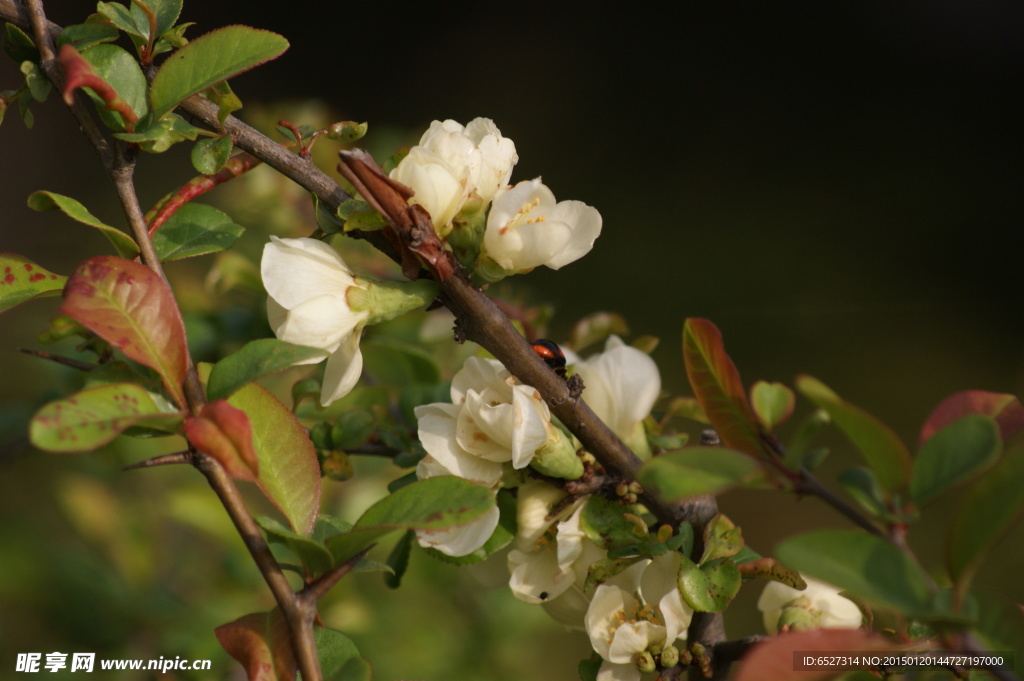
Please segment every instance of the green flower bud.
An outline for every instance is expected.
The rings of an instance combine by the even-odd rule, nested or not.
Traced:
[[[536,451],[530,464],[536,471],[548,476],[572,480],[580,478],[584,471],[583,462],[579,457],[570,439],[560,430],[552,426],[548,432],[549,439],[546,444]]]
[[[669,668],[675,666],[679,661],[679,650],[673,645],[668,645],[661,651],[659,660],[661,668]]]
[[[653,656],[650,652],[645,650],[637,654],[636,660],[635,661],[637,669],[642,673],[649,673],[654,671],[657,669]]]

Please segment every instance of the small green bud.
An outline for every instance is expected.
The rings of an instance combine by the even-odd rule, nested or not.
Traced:
[[[560,429],[550,426],[548,434],[548,442],[536,451],[530,465],[541,474],[564,479],[573,480],[580,478],[583,474],[584,470],[583,464],[569,438]]]
[[[669,645],[662,649],[659,659],[660,665],[663,668],[669,668],[678,664],[680,656],[678,648],[673,645]]]
[[[637,669],[642,673],[649,673],[655,671],[657,667],[651,653],[645,650],[637,654],[635,662]]]
[[[328,453],[321,462],[322,475],[337,481],[345,481],[351,479],[354,474],[353,466],[350,457],[343,451],[338,450]]]
[[[483,200],[473,195],[464,205],[452,222],[452,230],[448,235],[447,241],[456,257],[464,267],[471,268],[478,257],[486,223],[486,213]]]

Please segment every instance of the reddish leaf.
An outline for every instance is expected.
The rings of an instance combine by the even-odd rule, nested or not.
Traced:
[[[880,656],[887,652],[898,650],[899,646],[872,633],[859,629],[820,629],[814,630],[781,634],[755,646],[742,660],[733,681],[817,681],[833,678],[847,672],[850,667],[818,666],[797,668],[804,657],[815,657],[819,654],[830,653],[834,656],[847,653],[854,657],[861,657],[866,653]]]
[[[983,414],[993,417],[996,421],[1004,441],[1024,428],[1024,406],[1012,395],[976,390],[968,390],[953,394],[941,402],[928,417],[922,428],[918,444],[922,444],[943,427],[965,416],[976,414]]]
[[[248,681],[293,681],[297,667],[292,650],[286,622],[279,609],[264,613],[253,613],[216,628],[215,634],[222,647],[246,669]]]
[[[186,406],[182,386],[187,367],[187,349],[183,322],[172,292],[157,274],[140,264],[112,256],[103,256],[90,259],[81,265],[70,278],[65,288],[61,312],[73,318],[134,360],[152,368],[160,375],[167,390],[180,406]]]
[[[737,369],[725,351],[720,331],[708,320],[692,318],[686,321],[683,331],[683,355],[690,384],[705,414],[726,446],[763,459],[766,455],[754,414],[748,401]]]
[[[232,477],[253,482],[257,481],[259,468],[258,461],[252,442],[252,430],[247,414],[222,400],[218,400],[204,406],[199,417],[191,417],[186,420],[185,427],[186,437],[198,448],[218,460]]]
[[[128,132],[134,132],[134,123],[138,121],[138,117],[130,106],[116,91],[112,86],[102,79],[91,64],[83,58],[79,52],[70,44],[65,44],[60,50],[59,59],[67,77],[63,93],[64,102],[70,106],[73,102],[73,91],[81,87],[87,87],[93,90],[104,102],[107,109],[116,112],[121,115]]]

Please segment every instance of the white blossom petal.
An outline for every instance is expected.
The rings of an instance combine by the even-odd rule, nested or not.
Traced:
[[[660,393],[661,387],[660,374],[656,364],[646,353],[625,344],[616,336],[610,336],[606,342],[604,351],[587,359],[576,362],[575,370],[583,379],[585,386],[583,397],[598,416],[620,437],[629,438],[634,427],[648,415]]]
[[[353,333],[346,339],[328,359],[326,364],[321,393],[321,403],[326,407],[341,397],[349,393],[358,381],[362,372],[363,360],[359,343],[361,334]]]
[[[426,451],[434,461],[450,474],[490,486],[499,483],[504,470],[501,463],[487,460],[471,454],[459,446],[456,440],[456,425],[459,406],[441,403],[417,406],[414,411],[418,421],[418,436]],[[433,476],[419,474],[420,479]]]

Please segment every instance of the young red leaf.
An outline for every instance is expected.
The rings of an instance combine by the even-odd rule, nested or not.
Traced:
[[[252,442],[252,429],[246,413],[222,400],[219,400],[205,405],[199,417],[190,417],[185,424],[186,435],[193,445],[218,460],[233,477],[255,483],[258,478],[259,464]]]
[[[64,102],[70,106],[73,102],[73,93],[76,88],[87,87],[93,90],[104,102],[107,109],[119,113],[125,124],[125,128],[130,132],[134,132],[134,123],[138,121],[138,117],[131,107],[117,92],[112,86],[102,79],[91,64],[70,44],[66,44],[60,48],[59,59],[67,77],[63,93]]]
[[[690,384],[705,414],[726,446],[760,458],[768,456],[761,439],[757,420],[748,401],[737,369],[725,351],[720,331],[708,320],[692,318],[686,321],[683,331],[683,355]]]
[[[848,668],[817,666],[800,668],[799,662],[806,656],[793,656],[799,652],[813,658],[822,653],[851,653],[870,651],[881,656],[886,652],[898,650],[899,646],[879,636],[860,629],[819,629],[807,631],[794,632],[773,637],[754,647],[743,659],[733,681],[820,681],[838,676],[846,672]]]
[[[1024,428],[1024,408],[1014,395],[975,390],[967,390],[950,395],[937,406],[929,416],[922,428],[918,444],[922,444],[943,427],[965,416],[976,414],[983,414],[993,417],[996,421],[1004,441]]]
[[[248,681],[294,681],[297,667],[292,650],[286,621],[278,609],[265,613],[254,613],[246,615],[234,621],[216,628],[215,634],[222,647],[246,669]]]
[[[173,294],[160,277],[141,264],[111,256],[101,256],[86,261],[73,273],[66,286],[60,311],[73,318],[134,360],[152,368],[161,376],[165,387],[179,406],[186,406],[182,386],[187,367],[187,350],[184,325]]]

